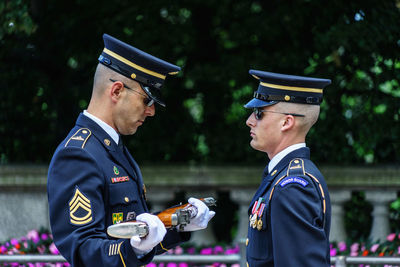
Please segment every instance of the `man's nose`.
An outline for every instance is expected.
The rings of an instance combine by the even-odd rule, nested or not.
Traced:
[[[154,116],[155,114],[155,102],[154,104],[149,107],[150,106],[146,106],[145,113],[146,116]]]
[[[246,121],[246,125],[249,127],[254,127],[256,123],[256,121],[254,113],[251,113]]]

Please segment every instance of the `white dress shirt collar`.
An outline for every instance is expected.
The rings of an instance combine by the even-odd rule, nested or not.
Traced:
[[[288,147],[277,154],[271,159],[268,165],[268,172],[270,173],[281,160],[287,155],[291,152],[300,148],[305,147],[306,147],[306,144],[304,143],[297,143],[299,144],[295,144]]]
[[[88,112],[86,111],[88,110],[84,110],[83,113],[83,114],[91,119],[95,122],[108,134],[109,134],[116,144],[118,144],[119,140],[119,134],[115,131],[116,130],[100,119],[93,115]]]

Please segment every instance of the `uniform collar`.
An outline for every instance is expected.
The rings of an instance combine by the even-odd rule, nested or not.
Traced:
[[[114,141],[117,145],[119,142],[119,138],[120,138],[118,134],[115,130],[115,129],[94,115],[90,113],[86,110],[85,111],[84,109],[83,114],[91,119],[99,125]]]
[[[295,144],[288,147],[277,154],[272,158],[268,165],[268,173],[270,173],[281,160],[287,155],[293,151],[298,149],[301,148],[306,147],[306,144],[304,143],[297,143],[299,144]]]

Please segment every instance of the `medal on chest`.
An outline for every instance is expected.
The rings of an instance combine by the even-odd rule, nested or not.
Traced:
[[[261,218],[265,208],[266,202],[264,198],[260,197],[254,204],[252,210],[249,220],[250,221],[249,226],[253,228],[254,229],[256,228],[260,231],[262,229],[263,223]]]

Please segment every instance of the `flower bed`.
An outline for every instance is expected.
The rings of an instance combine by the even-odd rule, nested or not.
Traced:
[[[381,257],[385,256],[400,257],[400,234],[394,233],[388,235],[386,240],[380,243],[360,242],[345,242],[331,243],[330,248],[330,256],[336,256],[342,255],[347,256],[376,256]],[[28,231],[27,235],[17,239],[13,238],[0,245],[0,254],[7,255],[42,254],[60,255],[60,254],[53,241],[51,233],[45,229]],[[239,246],[219,245],[204,247],[198,247],[188,244],[184,244],[168,251],[167,254],[176,255],[226,255],[239,253]],[[16,263],[0,263],[1,267],[5,266],[18,267],[66,267],[71,265],[67,263],[28,263],[24,264]],[[188,263],[149,263],[147,267],[192,267],[197,265]],[[215,263],[208,266],[219,267],[225,267],[228,265],[221,263]],[[231,267],[239,267],[239,264],[232,264]],[[370,267],[367,265],[359,265],[359,267]],[[384,267],[391,267],[389,264]]]

